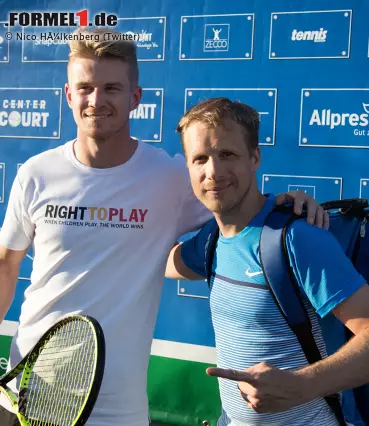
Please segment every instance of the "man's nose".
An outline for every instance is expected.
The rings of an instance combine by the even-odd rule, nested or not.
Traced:
[[[219,158],[214,157],[210,157],[206,165],[206,177],[211,180],[219,181],[220,179],[224,178],[225,175],[224,166]]]
[[[97,88],[95,88],[89,95],[88,99],[88,103],[90,107],[97,108],[102,105],[104,104],[104,94],[102,90]]]

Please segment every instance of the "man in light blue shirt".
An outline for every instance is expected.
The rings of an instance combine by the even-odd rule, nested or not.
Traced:
[[[259,117],[257,112],[249,106],[223,98],[206,101],[192,108],[182,119],[178,127],[181,136],[193,188],[198,199],[213,213],[220,232],[214,256],[210,289],[210,305],[215,334],[218,368],[208,368],[207,374],[218,377],[223,410],[218,425],[247,426],[267,425],[284,426],[337,426],[338,421],[323,397],[369,382],[369,288],[364,279],[355,269],[332,234],[323,229],[310,225],[305,221],[297,221],[291,226],[287,236],[287,244],[293,269],[305,298],[317,344],[324,359],[313,365],[309,365],[296,337],[285,321],[267,287],[260,263],[259,250],[260,233],[267,215],[275,206],[274,195],[264,196],[258,189],[256,175],[260,162],[260,150],[258,146]],[[211,220],[191,239],[174,247],[169,258],[166,273],[167,278],[200,280],[206,277],[204,256]],[[328,358],[322,334],[324,326],[331,327],[328,331],[338,338],[345,324],[356,336],[346,345]],[[350,394],[345,392],[344,407],[346,421],[356,426],[364,425],[351,402]]]

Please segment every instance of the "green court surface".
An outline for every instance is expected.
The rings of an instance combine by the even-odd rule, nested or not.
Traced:
[[[205,370],[211,364],[155,356],[151,356],[149,368],[148,386],[148,390],[150,410],[150,415],[153,421],[163,423],[167,423],[180,426],[190,425],[194,426],[203,425],[216,426],[220,413],[220,399],[217,379],[206,375]]]
[[[6,371],[9,355],[9,351],[12,338],[11,336],[0,336],[0,375],[4,374]]]

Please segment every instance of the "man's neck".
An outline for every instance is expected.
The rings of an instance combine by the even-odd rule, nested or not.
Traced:
[[[250,222],[263,208],[267,198],[256,189],[252,192],[250,191],[243,201],[241,206],[224,215],[220,215],[214,214],[218,224],[221,234],[227,238],[233,237],[243,230]]]
[[[111,138],[99,141],[78,133],[76,141],[74,145],[74,154],[79,162],[89,167],[96,168],[109,168],[118,166],[125,163],[132,157],[137,147],[138,142],[130,137],[129,135],[115,135]]]

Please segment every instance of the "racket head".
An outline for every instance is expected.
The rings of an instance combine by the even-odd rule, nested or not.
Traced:
[[[63,318],[51,327],[40,339],[29,354],[25,363],[19,388],[18,403],[18,412],[26,421],[30,420],[53,425],[64,426],[81,426],[85,424],[92,411],[99,393],[104,373],[105,359],[105,341],[103,331],[97,320],[88,315],[71,315]]]

